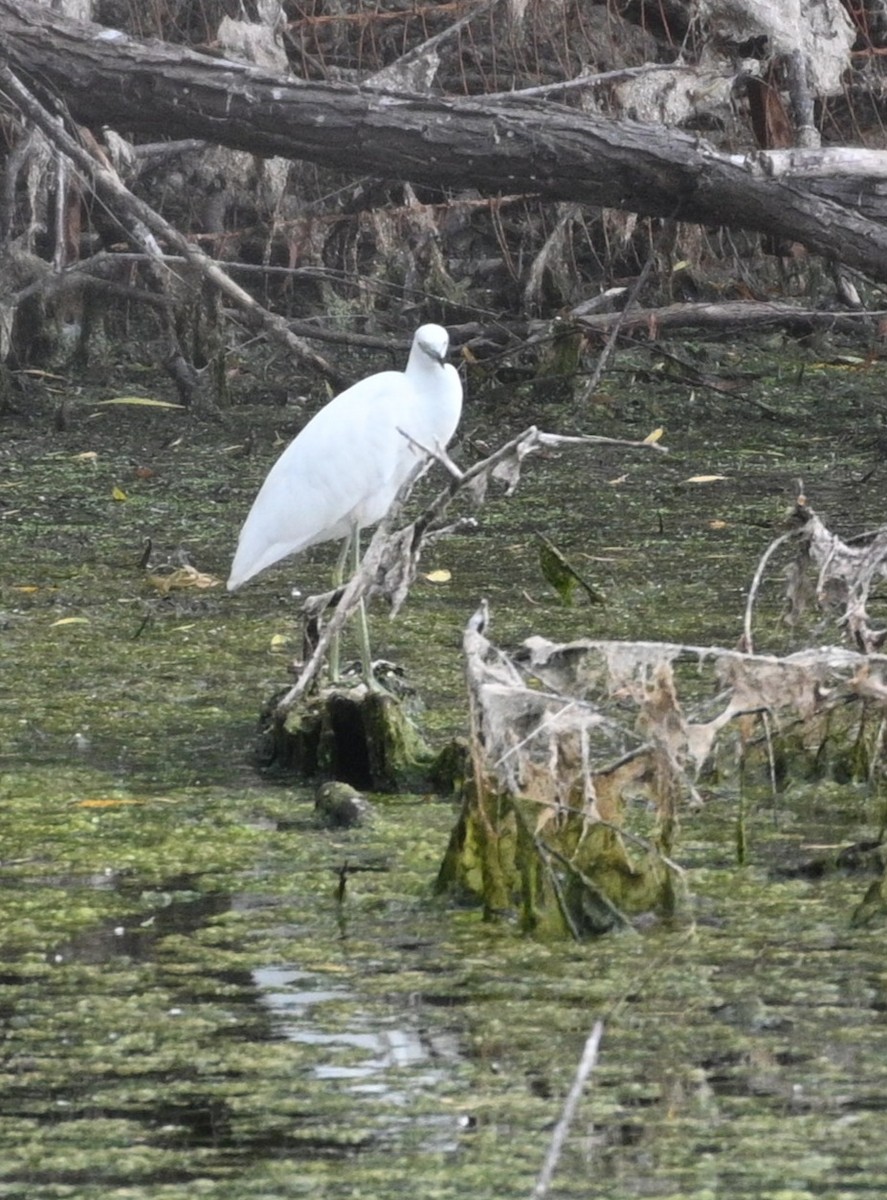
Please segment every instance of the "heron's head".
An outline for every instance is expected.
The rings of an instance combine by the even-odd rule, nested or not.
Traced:
[[[434,361],[442,365],[446,362],[449,348],[449,335],[443,327],[435,324],[427,324],[419,328],[414,335],[414,344],[426,355]]]

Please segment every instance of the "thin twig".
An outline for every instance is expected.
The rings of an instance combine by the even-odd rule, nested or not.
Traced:
[[[743,648],[749,654],[753,654],[752,618],[754,605],[767,563],[777,548],[790,539],[797,536],[796,531],[789,531],[773,541],[761,557],[750,587],[746,604],[743,627]]]
[[[625,305],[616,317],[591,376],[581,396],[581,403],[587,403],[597,387],[606,365],[613,351],[620,332],[629,310],[634,303],[652,268],[655,257],[655,250],[651,247],[649,254],[637,278],[630,289]]]
[[[439,45],[459,32],[473,20],[486,14],[499,4],[501,0],[482,0],[482,2],[444,29],[413,48],[392,63],[363,80],[363,86],[372,87],[377,79],[389,80],[403,74],[410,66],[436,52]]]
[[[554,724],[566,713],[577,707],[578,701],[570,699],[558,711],[548,714],[522,739],[508,748],[492,765],[492,771],[497,769],[512,755],[516,753],[546,729]],[[568,806],[558,805],[558,810],[571,811]],[[544,800],[539,802],[545,804]]]
[[[582,940],[581,935],[562,887],[547,855],[548,848],[537,837],[532,838],[537,856],[541,860],[562,918],[574,941],[578,943]],[[596,892],[597,897],[601,899],[600,893]]]
[[[601,84],[617,82],[663,72],[698,72],[698,68],[689,64],[653,64],[598,73],[584,74],[569,80],[504,92],[484,94],[484,101],[503,101],[531,99],[548,96],[554,93],[592,88]],[[719,78],[731,78],[733,73],[711,72]]]
[[[573,1082],[551,1140],[547,1155],[533,1192],[533,1200],[543,1200],[548,1194],[554,1174],[558,1164],[565,1140],[575,1116],[586,1082],[597,1063],[599,1047],[604,1029],[603,1022],[599,1020],[595,1024],[593,1029],[586,1042]]]
[[[563,867],[579,879],[585,889],[598,900],[614,920],[614,924],[619,926],[625,933],[637,934],[635,928],[628,916],[609,897],[601,887],[596,883],[570,859],[552,846],[537,838],[535,840],[537,850],[543,850],[547,854],[559,861]]]
[[[439,445],[432,447],[426,445],[398,426],[396,431],[407,440],[411,446],[416,448],[426,455],[429,462],[433,460],[439,462],[454,479],[461,481],[464,473],[453,461],[444,449]]]

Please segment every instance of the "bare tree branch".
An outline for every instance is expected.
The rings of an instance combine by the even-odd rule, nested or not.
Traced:
[[[810,250],[842,261],[874,277],[887,281],[887,228],[861,215],[853,198],[842,204],[807,187],[770,177],[758,159],[724,155],[697,136],[660,125],[600,118],[548,101],[435,98],[338,84],[308,83],[266,73],[247,64],[156,43],[144,43],[96,25],[66,20],[32,0],[0,0],[0,45],[10,65],[26,77],[62,96],[77,121],[115,125],[146,134],[202,138],[257,154],[300,158],[339,169],[452,188],[474,187],[491,194],[526,189],[548,200],[565,200],[710,225],[729,224],[806,244]]]

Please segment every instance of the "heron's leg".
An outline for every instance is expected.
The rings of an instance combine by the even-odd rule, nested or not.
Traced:
[[[364,679],[368,687],[372,689],[376,686],[372,668],[372,660],[369,642],[369,632],[364,601],[362,597],[359,603],[358,620],[358,632]],[[360,567],[360,534],[359,529],[355,529],[353,536],[353,573],[356,574]]]
[[[333,587],[336,591],[341,587],[343,579],[345,566],[352,541],[357,538],[357,531],[352,531],[344,540],[333,573]],[[335,633],[331,640],[329,652],[329,665],[330,681],[334,683],[339,681],[340,650],[340,641],[339,634]]]

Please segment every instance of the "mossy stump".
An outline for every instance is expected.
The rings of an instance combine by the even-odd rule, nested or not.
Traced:
[[[469,785],[461,813],[438,874],[436,891],[462,901],[481,902],[486,919],[515,918],[522,930],[544,938],[570,936],[576,939],[598,935],[631,923],[631,918],[645,913],[672,916],[675,906],[674,879],[665,861],[652,844],[648,851],[631,852],[617,829],[603,823],[591,823],[578,811],[563,812],[540,830],[538,803],[498,792],[490,779],[479,796],[476,782]]]
[[[434,755],[397,698],[385,692],[371,691],[362,683],[352,686],[330,685],[281,716],[277,709],[279,696],[272,699],[262,713],[257,754],[263,767],[290,772],[305,780],[332,779],[369,791],[404,791],[424,783]]]

